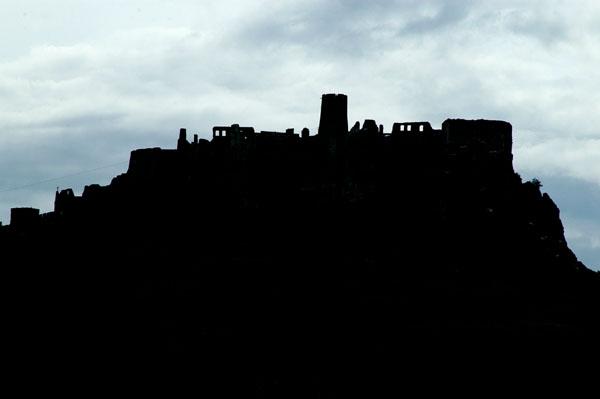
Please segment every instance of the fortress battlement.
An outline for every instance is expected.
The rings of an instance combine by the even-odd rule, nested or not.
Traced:
[[[127,172],[114,178],[110,186],[88,185],[81,196],[77,196],[69,189],[56,193],[55,212],[62,214],[80,210],[85,202],[97,203],[110,192],[122,192],[125,187],[154,186],[158,191],[184,187],[193,192],[210,191],[212,198],[237,198],[237,202],[257,207],[270,206],[277,202],[272,198],[285,198],[293,202],[304,195],[314,196],[304,202],[357,201],[383,189],[381,184],[393,186],[404,177],[430,179],[444,186],[446,177],[483,178],[491,182],[501,182],[513,177],[512,154],[512,126],[505,121],[449,119],[443,122],[441,129],[435,129],[426,121],[400,122],[394,123],[390,133],[372,119],[366,119],[362,125],[357,121],[349,130],[347,117],[348,97],[342,94],[324,94],[322,98],[320,122],[317,134],[313,135],[304,127],[299,135],[292,127],[284,132],[270,131],[256,131],[254,127],[232,125],[213,126],[211,141],[194,134],[192,141],[188,140],[186,128],[180,128],[176,149],[147,148],[132,151]]]
[[[413,149],[438,151],[440,157],[460,154],[477,153],[480,158],[488,154],[499,154],[510,155],[512,151],[512,127],[509,122],[490,120],[478,120],[448,119],[443,122],[441,129],[434,129],[429,122],[398,122],[393,124],[391,132],[385,132],[383,125],[377,125],[376,120],[366,119],[362,125],[357,121],[352,128],[348,130],[347,113],[347,97],[342,94],[324,94],[322,100],[320,122],[317,135],[312,137],[307,128],[302,129],[302,135],[297,134],[292,127],[284,132],[266,131],[257,132],[253,127],[240,127],[237,123],[230,126],[213,126],[212,131],[212,141],[199,140],[196,133],[192,142],[188,142],[185,128],[181,128],[177,147],[178,151],[194,151],[211,143],[240,151],[249,148],[254,149],[257,144],[294,143],[300,147],[302,141],[336,149],[330,152],[331,157],[343,156],[345,150],[349,150],[348,143],[361,146],[368,145],[389,146],[401,151],[412,150],[411,146],[420,147]],[[400,143],[409,148],[399,148]]]

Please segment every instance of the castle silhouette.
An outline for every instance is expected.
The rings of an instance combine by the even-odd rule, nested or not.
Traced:
[[[503,121],[448,119],[436,130],[427,122],[394,123],[390,133],[369,118],[349,129],[345,94],[325,94],[322,98],[319,131],[313,136],[309,130],[261,131],[237,125],[212,127],[212,140],[188,139],[186,129],[180,129],[176,149],[147,148],[132,151],[127,172],[115,177],[108,186],[88,185],[79,197],[70,189],[56,191],[54,211],[42,214],[34,208],[12,208],[10,225],[0,227],[0,248],[16,276],[33,276],[28,291],[39,318],[62,329],[94,325],[76,341],[87,348],[91,339],[104,351],[147,353],[194,353],[216,359],[226,355],[239,360],[263,356],[263,383],[271,389],[279,372],[264,364],[284,364],[286,357],[322,359],[326,352],[340,368],[354,356],[364,360],[390,353],[407,355],[412,349],[406,344],[437,338],[468,340],[512,336],[595,336],[598,331],[599,276],[585,267],[567,246],[557,206],[534,182],[523,182],[512,166],[512,125]],[[315,375],[324,371],[313,363]]]
[[[442,130],[433,129],[428,122],[414,122],[394,123],[391,133],[384,132],[384,127],[369,119],[365,120],[362,126],[358,122],[348,131],[347,98],[344,94],[325,94],[322,98],[319,132],[312,137],[305,127],[299,136],[292,128],[282,132],[266,131],[256,132],[253,127],[227,126],[215,126],[212,130],[212,141],[199,139],[196,133],[191,143],[187,140],[186,129],[180,129],[176,150],[153,148],[132,151],[127,173],[115,178],[110,186],[86,185],[82,196],[75,196],[71,188],[56,192],[55,211],[40,215],[34,208],[15,208],[11,210],[11,225],[33,224],[38,215],[42,219],[81,211],[112,191],[118,192],[120,186],[149,182],[162,186],[166,181],[192,179],[195,184],[206,185],[219,200],[244,202],[246,207],[277,206],[275,202],[298,201],[298,197],[309,192],[319,196],[320,201],[329,202],[356,203],[361,197],[373,195],[373,185],[379,179],[401,176],[408,166],[437,178],[440,174],[459,171],[485,176],[486,180],[509,179],[514,172],[512,166],[512,126],[502,121],[448,119],[442,125]],[[229,178],[228,187],[214,186],[222,178]],[[266,187],[267,183],[278,186],[276,195]],[[262,182],[260,189],[251,186]]]

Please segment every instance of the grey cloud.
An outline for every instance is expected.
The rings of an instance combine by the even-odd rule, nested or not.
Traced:
[[[454,27],[467,18],[472,8],[471,1],[461,1],[459,2],[429,2],[435,8],[427,13],[419,12],[414,13],[409,20],[399,31],[399,35],[419,35],[437,32],[446,29]]]
[[[556,132],[555,137],[538,139],[524,145],[515,145],[515,164],[524,170],[575,178],[600,186],[600,165],[598,161],[600,157],[600,138],[577,138]]]
[[[388,45],[393,32],[404,19],[407,12],[414,6],[414,2],[382,1],[369,2],[359,1],[337,1],[313,2],[307,8],[304,2],[296,2],[284,7],[265,9],[263,13],[240,23],[232,32],[232,42],[237,42],[242,47],[259,48],[263,51],[275,54],[283,48],[290,46],[300,47],[313,56],[319,56],[330,60],[338,57],[359,59],[371,55],[383,46]]]
[[[504,16],[504,22],[506,27],[515,34],[532,37],[544,44],[552,44],[569,39],[569,31],[566,20],[560,14],[546,11],[534,13],[528,10],[524,11],[514,10]],[[553,6],[550,2],[547,7],[551,10]]]
[[[543,174],[537,174],[537,178],[543,183],[542,191],[549,192],[552,198],[560,208],[569,209],[566,212],[570,217],[580,219],[588,218],[592,220],[596,220],[600,226],[600,184],[594,185],[584,180],[577,178]],[[597,233],[600,235],[600,228]]]

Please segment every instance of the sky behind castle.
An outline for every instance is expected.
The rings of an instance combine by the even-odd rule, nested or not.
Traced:
[[[10,207],[29,206],[52,211],[55,189],[71,187],[80,195],[85,184],[108,184],[111,178],[126,171],[131,149],[153,147],[174,148],[180,126],[207,139],[213,126],[237,123],[265,130],[308,129],[316,135],[321,94],[331,92],[349,95],[349,124],[372,117],[390,132],[393,121],[429,121],[438,129],[445,118],[502,119],[513,124],[515,169],[526,180],[536,177],[559,206],[569,245],[588,267],[600,270],[600,2],[575,0],[486,1],[276,0],[217,1],[97,0],[0,0],[0,220],[8,224]]]

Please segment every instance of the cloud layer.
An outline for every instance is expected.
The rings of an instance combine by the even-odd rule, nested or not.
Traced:
[[[80,191],[85,183],[108,183],[111,177],[125,170],[126,164],[83,174],[76,173],[127,160],[129,151],[147,146],[174,147],[178,127],[185,127],[206,137],[212,125],[238,123],[262,129],[317,128],[320,94],[328,92],[348,93],[350,122],[372,117],[389,128],[395,120],[430,120],[435,127],[448,117],[503,119],[514,124],[515,166],[524,177],[545,176],[572,179],[600,188],[600,50],[599,5],[592,1],[320,1],[127,1],[62,1],[36,1],[4,2],[0,26],[0,43],[6,51],[0,58],[0,219],[7,223],[11,206],[36,206],[50,211],[56,185],[71,186]],[[598,215],[590,213],[580,225],[599,227]],[[63,176],[71,176],[19,190],[10,189]],[[584,228],[571,228],[573,238]],[[590,238],[589,249],[597,238]]]

